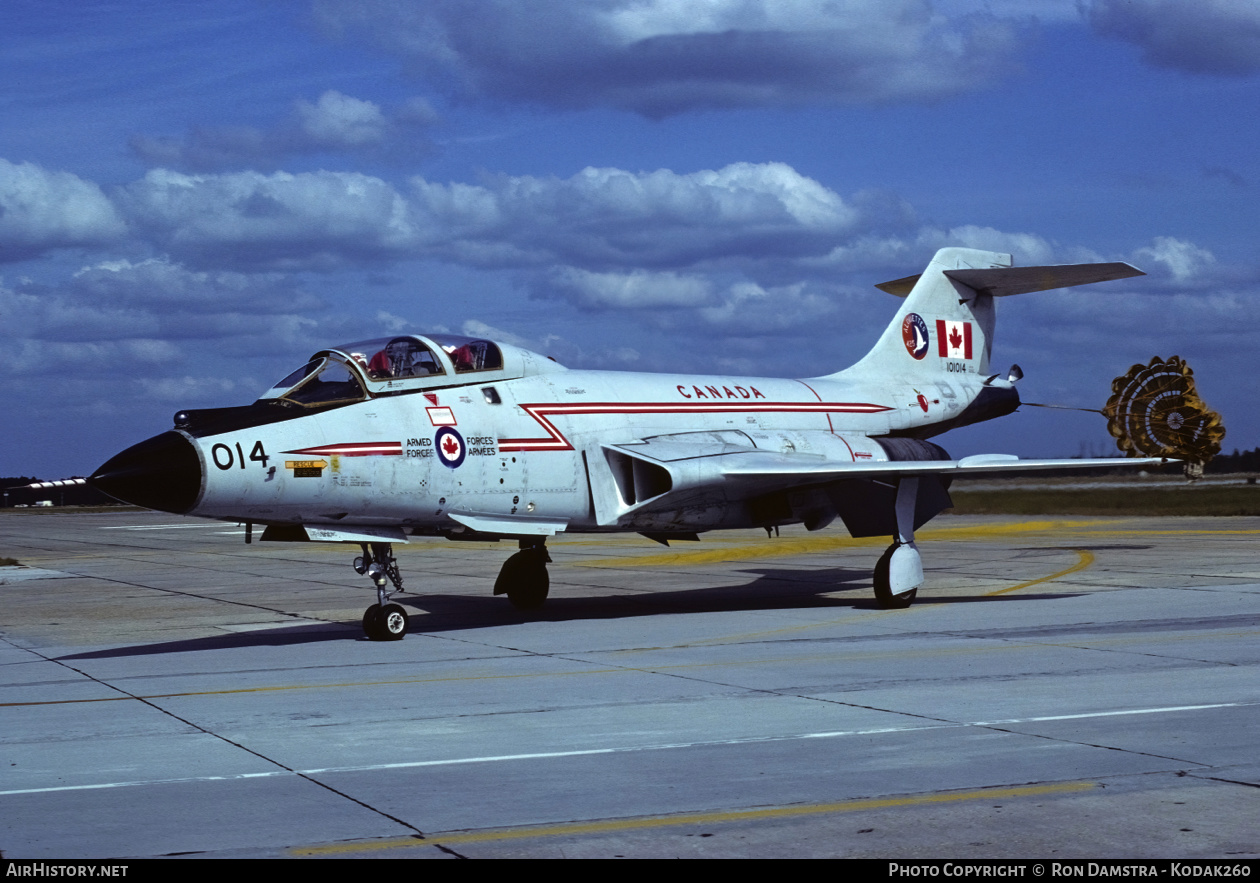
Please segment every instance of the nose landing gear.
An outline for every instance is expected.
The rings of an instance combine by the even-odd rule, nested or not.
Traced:
[[[378,602],[366,609],[362,620],[364,633],[369,640],[385,641],[400,640],[406,634],[409,624],[409,617],[401,605],[388,602],[393,593],[386,590],[387,585],[392,583],[395,592],[404,591],[397,563],[392,553],[392,545],[387,543],[375,544],[360,544],[364,555],[356,558],[353,565],[356,572],[370,577],[376,586]]]

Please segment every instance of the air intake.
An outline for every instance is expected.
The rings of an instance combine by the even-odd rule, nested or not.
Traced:
[[[615,481],[619,495],[623,504],[628,507],[635,506],[667,493],[673,486],[673,480],[669,471],[662,466],[606,448],[604,453]]]

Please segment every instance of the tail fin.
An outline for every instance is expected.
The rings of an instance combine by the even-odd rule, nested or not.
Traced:
[[[898,377],[913,381],[962,374],[988,376],[995,321],[993,298],[1141,275],[1141,271],[1124,262],[1014,268],[1011,255],[964,248],[940,248],[922,274],[876,286],[885,291],[906,299],[873,348],[862,360],[843,373],[874,373],[884,378]]]

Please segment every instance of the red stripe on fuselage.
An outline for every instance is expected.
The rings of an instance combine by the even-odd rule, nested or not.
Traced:
[[[818,413],[829,414],[833,412],[854,413],[876,413],[893,409],[886,406],[868,403],[788,402],[734,402],[724,401],[711,403],[545,403],[523,404],[519,406],[537,421],[549,435],[541,438],[505,438],[499,440],[499,451],[504,452],[543,450],[560,451],[574,450],[572,446],[547,416],[634,414],[705,413]]]
[[[363,442],[361,443],[344,443],[320,446],[282,452],[286,454],[329,456],[402,456],[402,442]]]

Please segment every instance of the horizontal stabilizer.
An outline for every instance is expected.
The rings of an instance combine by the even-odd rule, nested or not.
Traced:
[[[1140,276],[1146,274],[1126,262],[977,269],[946,270],[944,275],[980,293],[1000,297]]]
[[[899,279],[877,284],[875,287],[889,294],[903,298],[908,296],[920,278],[922,274],[915,274],[910,276]]]
[[[980,293],[1001,297],[1145,275],[1142,271],[1125,262],[1054,265],[1035,267],[969,268],[944,271],[944,275]],[[917,274],[877,285],[880,290],[899,297],[907,297],[922,274]]]

